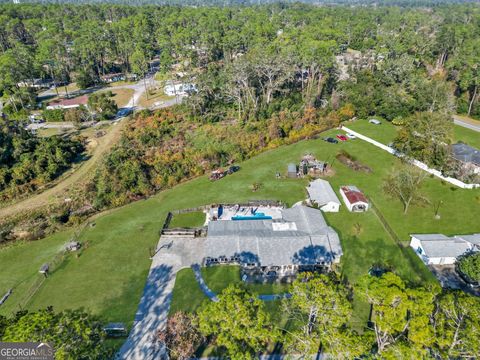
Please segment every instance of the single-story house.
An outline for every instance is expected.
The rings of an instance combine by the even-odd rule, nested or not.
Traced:
[[[480,174],[480,150],[463,143],[452,144],[452,156],[457,160],[461,162],[466,170],[473,172],[475,174]]]
[[[51,87],[54,83],[50,80],[46,80],[38,78],[37,79],[29,80],[25,80],[21,82],[17,83],[17,86],[22,87],[26,87],[38,89]]]
[[[212,265],[233,263],[241,265],[243,274],[258,276],[279,277],[293,276],[299,271],[319,271],[329,269],[332,264],[339,263],[342,254],[342,250],[338,235],[325,221],[320,210],[300,205],[289,209],[281,209],[281,218],[274,218],[270,216],[257,216],[234,217],[230,220],[213,220],[208,223],[207,235],[204,245],[204,262],[206,266]]]
[[[318,179],[311,182],[307,188],[307,193],[308,191],[310,201],[318,206],[322,211],[327,212],[338,212],[340,208],[341,203],[334,191],[332,187],[328,181],[322,179]]]
[[[74,108],[82,106],[86,106],[88,103],[88,97],[87,95],[83,95],[78,97],[61,99],[50,102],[46,108],[47,110],[66,109]]]
[[[480,234],[466,235],[461,235],[450,237],[440,234],[412,234],[411,239],[410,246],[426,265],[450,265],[455,264],[457,258],[466,253],[480,250]]]
[[[350,185],[340,187],[340,193],[345,204],[350,212],[364,212],[368,210],[370,206],[368,200],[362,192],[355,186]]]
[[[125,80],[125,75],[121,73],[112,73],[114,74],[109,74],[103,75],[100,77],[103,82],[107,83],[111,83]]]
[[[192,93],[196,92],[197,90],[196,86],[193,84],[183,83],[179,83],[181,84],[170,84],[164,87],[164,93],[169,96],[180,96],[189,95]]]

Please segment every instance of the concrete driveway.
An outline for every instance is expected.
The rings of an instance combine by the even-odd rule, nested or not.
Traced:
[[[133,326],[128,338],[117,355],[117,359],[128,360],[144,360],[163,359],[165,355],[159,343],[155,341],[156,332],[166,325],[170,305],[177,272],[196,263],[200,264],[204,256],[202,251],[204,238],[185,238],[162,236],[157,247],[157,253],[153,258],[149,274],[135,318]]]

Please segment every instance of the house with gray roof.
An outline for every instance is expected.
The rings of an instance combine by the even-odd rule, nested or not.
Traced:
[[[265,275],[271,277],[280,277],[293,276],[299,271],[312,271],[329,269],[331,265],[339,262],[342,255],[342,250],[338,234],[330,227],[326,223],[320,211],[306,206],[298,206],[281,210],[281,218],[269,218],[261,217],[253,220],[251,216],[244,219],[238,217],[231,220],[224,220],[210,221],[204,246],[205,254],[204,265],[210,265],[231,263],[240,264],[244,273],[255,275]]]
[[[454,265],[458,257],[466,253],[480,250],[480,234],[466,235],[460,235],[449,237],[442,234],[412,234],[410,245],[416,253],[426,265]]]
[[[329,182],[322,179],[318,179],[311,182],[307,188],[308,195],[311,202],[319,207],[322,211],[327,212],[338,212],[340,208],[341,203]]]
[[[452,144],[452,156],[457,160],[461,162],[466,169],[471,171],[475,174],[480,174],[480,150],[463,143]]]

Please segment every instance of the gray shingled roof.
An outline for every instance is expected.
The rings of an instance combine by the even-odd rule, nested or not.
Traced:
[[[412,234],[411,236],[416,238],[421,241],[440,240],[449,240],[450,238],[442,234]]]
[[[459,239],[449,239],[447,240],[438,240],[422,241],[422,246],[426,255],[431,258],[446,257],[457,257],[463,254],[471,249],[470,244],[463,240]]]
[[[476,233],[478,234],[466,235],[459,235],[455,237],[458,238],[459,238],[469,242],[475,245],[480,246],[480,233]]]
[[[207,257],[217,258],[223,256],[230,257],[237,256],[245,263],[257,263],[263,266],[300,264],[307,265],[313,265],[324,261],[328,263],[338,261],[342,253],[340,242],[337,233],[327,225],[320,211],[304,206],[299,206],[282,210],[283,220],[247,220],[235,221],[227,220],[213,221],[209,223],[207,238],[205,242],[205,253]]]
[[[472,249],[472,245],[467,241],[459,237],[448,237],[442,234],[412,234],[412,236],[420,240],[423,249],[426,256],[430,258],[449,257],[457,257]]]
[[[463,143],[452,144],[453,157],[458,160],[467,163],[472,163],[476,165],[480,166],[480,150],[479,150],[468,145]]]
[[[328,181],[322,179],[318,179],[311,182],[307,188],[307,190],[310,199],[318,205],[321,206],[328,204],[330,202],[341,204],[338,198],[333,189]]]

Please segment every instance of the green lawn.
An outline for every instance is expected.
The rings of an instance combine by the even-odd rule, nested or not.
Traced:
[[[179,271],[176,276],[171,305],[169,311],[170,314],[180,311],[187,312],[193,312],[199,308],[203,302],[209,300],[203,293],[196,280],[192,268],[186,268]]]
[[[469,145],[478,149],[480,149],[480,133],[457,125],[455,125],[454,130],[454,136],[457,141],[461,141]]]
[[[400,127],[393,125],[389,122],[385,120],[381,120],[382,123],[379,125],[375,125],[368,122],[368,120],[362,120],[364,119],[351,122],[344,123],[345,126],[364,135],[372,138],[382,143],[387,144],[393,141],[397,134],[397,132]],[[360,141],[358,139],[354,141]]]
[[[131,325],[143,289],[150,264],[149,251],[158,241],[158,234],[168,211],[224,202],[234,203],[255,199],[269,199],[280,200],[290,205],[305,198],[306,179],[276,179],[275,172],[285,173],[288,162],[297,162],[304,153],[311,152],[320,160],[332,161],[339,150],[344,149],[373,169],[373,173],[357,173],[337,161],[332,163],[337,174],[329,179],[336,192],[341,185],[356,185],[375,201],[392,227],[404,242],[408,242],[410,233],[442,232],[448,235],[453,234],[478,232],[478,210],[480,206],[480,190],[462,190],[443,183],[436,178],[428,178],[422,190],[432,204],[421,206],[413,206],[407,215],[403,215],[401,202],[386,197],[382,191],[383,180],[392,167],[399,164],[399,160],[387,153],[361,140],[350,141],[335,145],[319,140],[310,140],[266,152],[241,164],[241,171],[215,182],[210,182],[206,176],[185,183],[152,197],[109,212],[95,219],[96,226],[87,228],[79,239],[90,243],[79,258],[71,257],[49,277],[28,306],[33,309],[52,305],[58,310],[81,307],[110,321],[121,321]],[[403,250],[391,239],[373,213],[349,214],[342,205],[341,212],[326,214],[326,219],[339,233],[344,251],[341,272],[353,283],[375,263],[385,263],[391,266],[407,281],[416,283],[432,281],[432,277],[419,260],[409,249]],[[17,303],[23,298],[28,282],[36,276],[39,266],[53,256],[70,237],[72,231],[65,231],[35,242],[21,243],[0,249],[0,295],[13,286],[14,293],[0,309],[0,314],[9,314],[18,308]],[[356,302],[356,318],[360,325],[368,312],[364,305]],[[434,203],[443,200],[440,210],[441,220],[434,220]],[[188,286],[182,292],[195,295],[198,287]],[[258,191],[252,192],[250,186],[255,182],[264,184]],[[322,136],[330,136],[340,132],[332,130]]]
[[[206,218],[206,214],[200,211],[195,212],[177,214],[174,214],[172,219],[169,225],[170,228],[191,228],[200,227],[204,225]]]
[[[382,125],[374,125],[369,123],[368,120],[357,120],[357,121],[345,123],[345,126],[351,129],[376,140],[384,144],[388,144],[392,142],[396,136],[396,135],[401,126],[396,126],[387,121],[382,121]],[[479,149],[480,147],[480,133],[471,130],[458,125],[454,125],[454,131],[453,138],[454,142],[461,141]]]
[[[290,285],[282,284],[247,284],[241,281],[240,270],[240,266],[221,266],[204,267],[201,269],[203,278],[210,289],[214,292],[218,294],[230,284],[238,284],[242,286],[253,293],[261,295],[266,294],[282,294],[288,291]],[[193,312],[208,298],[204,295],[195,279],[192,268],[187,268],[179,271],[177,275],[174,288],[170,313],[172,314],[178,311]],[[267,309],[275,316],[278,309],[279,301],[273,301],[274,306],[269,305]]]

